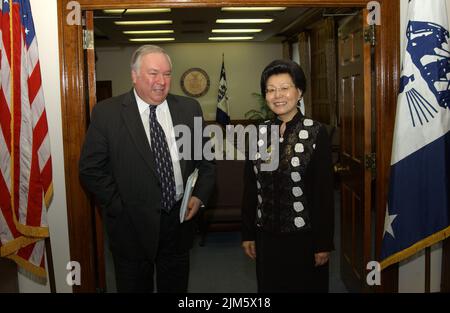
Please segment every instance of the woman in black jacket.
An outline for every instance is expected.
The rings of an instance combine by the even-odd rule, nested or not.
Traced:
[[[261,91],[269,107],[276,117],[259,126],[259,135],[263,138],[272,138],[266,134],[275,126],[279,131],[279,150],[270,148],[276,146],[268,142],[264,143],[270,153],[278,153],[279,163],[278,168],[271,171],[263,170],[264,161],[259,153],[247,163],[245,199],[243,214],[242,245],[246,254],[256,261],[258,292],[328,292],[328,264],[330,251],[334,249],[333,238],[334,227],[333,196],[333,181],[330,139],[324,125],[307,118],[300,112],[298,105],[305,91],[306,81],[303,71],[299,65],[294,62],[285,60],[275,60],[264,69],[261,78]],[[259,138],[258,145],[264,146]]]

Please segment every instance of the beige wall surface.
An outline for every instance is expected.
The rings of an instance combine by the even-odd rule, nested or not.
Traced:
[[[228,88],[230,119],[244,119],[246,111],[259,108],[257,100],[251,93],[260,92],[259,83],[261,72],[268,63],[275,59],[282,57],[282,45],[278,43],[218,43],[188,44],[181,43],[160,45],[165,48],[171,57],[173,64],[173,71],[171,92],[175,94],[184,95],[180,85],[180,79],[184,72],[191,68],[200,68],[206,71],[210,79],[210,88],[206,95],[197,98],[201,105],[206,120],[215,120],[220,71],[222,62],[222,54],[224,54]],[[96,66],[97,80],[112,80],[113,95],[118,95],[131,89],[130,68],[130,58],[136,47],[116,48],[97,47],[98,60]]]

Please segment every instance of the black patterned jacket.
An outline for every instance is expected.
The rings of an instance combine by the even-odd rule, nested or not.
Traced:
[[[321,123],[306,118],[299,112],[286,125],[286,129],[279,143],[279,150],[275,149],[276,145],[270,142],[272,125],[280,126],[281,121],[277,119],[268,121],[259,127],[259,134],[258,147],[270,150],[270,161],[264,160],[264,153],[257,153],[251,162],[247,162],[244,204],[243,209],[243,225],[242,230],[243,240],[254,240],[256,229],[276,233],[313,232],[316,252],[333,250],[334,215],[333,182],[330,139],[325,127]],[[279,158],[279,164],[277,169],[272,171],[262,171],[264,162],[272,162],[277,154]]]

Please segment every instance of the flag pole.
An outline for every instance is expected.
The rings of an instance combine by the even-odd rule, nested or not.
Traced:
[[[430,289],[431,283],[430,284],[431,278],[431,247],[426,247],[425,250],[425,293],[430,293]]]
[[[46,238],[45,239],[45,246],[47,258],[48,272],[49,281],[50,287],[50,292],[52,293],[56,293],[56,288],[54,270],[52,254],[50,236]]]
[[[442,293],[446,293],[450,292],[450,237],[443,241],[442,247],[442,251],[441,282],[441,288],[440,292]]]
[[[11,181],[11,207],[13,218],[14,222],[15,204],[15,173],[14,169],[15,169],[14,163],[15,155],[15,130],[14,126],[15,117],[14,94],[14,56],[13,26],[12,19],[13,21],[13,12],[11,4],[9,4],[10,18],[10,63],[10,77],[11,85],[10,83],[11,107],[11,122],[10,126],[11,134],[11,150],[10,165],[11,173],[10,171]]]

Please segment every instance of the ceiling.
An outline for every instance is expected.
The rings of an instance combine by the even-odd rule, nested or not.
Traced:
[[[140,44],[144,42],[131,42],[130,38],[151,38],[172,37],[176,39],[171,43],[202,43],[211,42],[208,38],[212,36],[254,36],[249,42],[281,42],[303,28],[307,28],[324,15],[349,12],[349,9],[340,9],[306,8],[292,7],[279,11],[233,12],[222,11],[221,8],[172,8],[170,12],[160,13],[123,14],[118,13],[114,14],[101,11],[94,11],[94,23],[95,45],[100,46],[122,46]],[[236,19],[247,18],[272,18],[273,22],[266,24],[217,24],[216,19],[232,18]],[[172,24],[162,25],[116,25],[114,21],[130,21],[133,20],[173,20]],[[226,29],[247,28],[263,30],[257,33],[221,34],[213,34],[212,29]],[[147,35],[126,34],[122,32],[131,30],[174,30],[171,34]],[[235,42],[238,40],[226,40],[226,42]],[[156,40],[157,44],[162,42]]]

